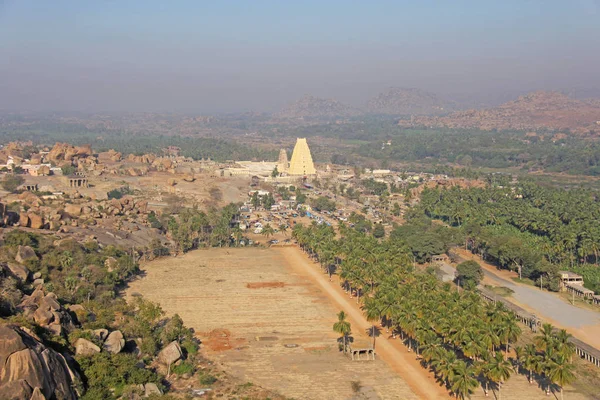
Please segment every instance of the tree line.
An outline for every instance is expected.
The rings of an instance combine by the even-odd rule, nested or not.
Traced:
[[[522,332],[513,313],[500,303],[487,303],[475,292],[467,290],[458,291],[449,283],[441,283],[431,271],[423,273],[414,267],[409,249],[403,239],[391,237],[383,241],[340,224],[338,239],[332,227],[314,224],[306,227],[298,223],[292,232],[299,245],[310,257],[319,262],[325,274],[339,274],[342,287],[361,305],[366,319],[372,322],[371,334],[375,348],[380,325],[394,338],[398,336],[421,360],[423,366],[433,371],[437,379],[458,398],[468,397],[481,383],[487,394],[489,387],[500,391],[503,384],[522,362],[530,367],[525,358],[512,357],[511,348],[518,340]],[[549,389],[551,385],[563,386],[573,381],[573,375],[558,371],[572,371],[571,360],[574,350],[565,331],[560,331],[560,340],[552,333],[535,348],[536,366],[540,381]],[[349,327],[344,322],[344,315],[339,316],[334,329],[342,335],[345,349]]]
[[[558,269],[574,270],[583,274],[588,288],[600,293],[600,273],[598,267],[600,259],[600,228],[597,222],[600,218],[600,200],[596,193],[586,190],[566,190],[542,186],[529,182],[520,182],[510,186],[489,185],[485,187],[464,189],[459,187],[426,189],[422,192],[420,204],[413,211],[413,215],[422,213],[431,218],[440,219],[459,229],[464,236],[464,246],[501,267],[519,272],[521,276],[543,284],[549,289],[558,290]]]

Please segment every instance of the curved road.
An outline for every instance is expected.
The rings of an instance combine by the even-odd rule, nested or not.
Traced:
[[[595,325],[600,323],[600,313],[574,306],[566,302],[554,294],[542,291],[531,286],[520,285],[499,276],[483,267],[482,269],[485,276],[514,291],[512,297],[518,302],[535,310],[536,314],[543,319],[546,318],[556,321],[569,328],[581,328],[585,325]]]

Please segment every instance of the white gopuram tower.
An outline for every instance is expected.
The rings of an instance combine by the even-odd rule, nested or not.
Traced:
[[[308,146],[306,138],[298,138],[295,146],[293,152],[288,172],[289,175],[300,175],[302,176],[315,175],[316,173],[313,162],[309,147]]]

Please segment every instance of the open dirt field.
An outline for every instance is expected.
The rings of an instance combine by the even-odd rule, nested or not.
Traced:
[[[219,363],[227,371],[238,377],[297,399],[353,399],[351,381],[360,381],[366,388],[362,398],[399,399],[427,399],[450,398],[445,390],[436,383],[432,375],[420,366],[413,353],[409,353],[399,339],[392,339],[384,332],[377,340],[377,361],[352,362],[337,351],[336,334],[331,330],[338,311],[342,309],[348,313],[357,345],[366,345],[369,339],[365,331],[370,327],[354,300],[349,298],[336,282],[332,282],[295,246],[266,249],[215,249],[194,251],[182,257],[157,260],[143,267],[147,276],[132,283],[127,294],[141,293],[148,299],[159,302],[169,314],[177,313],[198,332],[205,355]],[[502,398],[547,399],[543,391],[535,385],[529,385],[523,376],[518,375],[511,378],[502,388]],[[572,400],[585,398],[567,387],[565,395]],[[478,388],[472,398],[485,398],[482,390]]]
[[[192,252],[183,257],[162,259],[144,266],[146,277],[132,283],[128,294],[139,292],[149,299],[159,302],[168,313],[178,313],[188,326],[194,327],[203,343],[203,350],[208,357],[219,362],[225,370],[241,378],[261,385],[297,399],[347,399],[353,396],[351,381],[360,381],[370,399],[419,399],[403,380],[381,360],[353,362],[345,358],[337,349],[337,335],[331,330],[338,311],[310,281],[292,271],[278,249],[212,249]],[[368,337],[362,332],[355,332],[356,341],[367,343]]]

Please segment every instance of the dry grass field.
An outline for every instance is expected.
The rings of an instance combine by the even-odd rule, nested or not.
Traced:
[[[384,334],[378,339],[377,351],[380,356],[376,361],[350,361],[337,350],[337,335],[331,330],[338,311],[343,309],[349,314],[357,344],[366,344],[369,339],[365,331],[369,324],[362,317],[356,303],[345,295],[336,282],[331,282],[295,247],[278,248],[216,249],[193,251],[181,257],[160,259],[143,266],[146,276],[132,283],[127,294],[140,293],[150,300],[159,302],[168,314],[178,313],[188,326],[193,327],[202,341],[204,354],[235,376],[296,399],[380,399],[451,398],[443,389],[437,386],[431,374],[419,366],[413,353],[408,353],[398,339],[393,340]],[[502,399],[549,399],[536,384],[529,385],[523,375],[512,376],[502,389]],[[565,399],[586,399],[570,387],[565,390]],[[353,393],[351,381],[359,381],[364,388],[359,395]],[[471,398],[486,398],[479,387]],[[560,398],[557,392],[549,398]]]
[[[192,252],[182,257],[161,259],[144,266],[147,276],[132,283],[127,294],[141,293],[148,299],[159,302],[168,313],[178,313],[188,326],[194,327],[203,343],[203,351],[209,358],[219,362],[226,371],[240,378],[277,391],[284,395],[299,399],[347,399],[354,396],[350,381],[361,381],[365,398],[398,399],[417,399],[408,385],[381,360],[353,362],[344,357],[337,349],[337,336],[332,330],[338,309],[334,308],[326,297],[306,279],[292,272],[278,251],[273,249],[212,249]],[[367,341],[368,337],[362,332],[354,333],[357,341]]]

